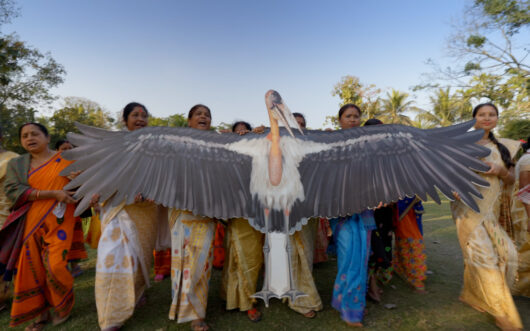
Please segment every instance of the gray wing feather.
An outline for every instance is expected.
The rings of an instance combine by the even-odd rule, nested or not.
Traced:
[[[249,206],[251,199],[249,188],[251,165],[251,157],[226,149],[226,145],[242,139],[239,135],[223,134],[186,128],[149,127],[131,132],[114,132],[77,124],[82,134],[70,134],[80,146],[64,154],[65,158],[76,161],[62,172],[67,173],[80,170],[83,172],[67,185],[65,189],[77,189],[74,197],[81,200],[76,210],[76,216],[87,208],[93,194],[101,194],[101,200],[115,206],[124,201],[128,204],[133,203],[137,194],[141,193],[144,198],[153,200],[157,203],[172,208],[189,210],[199,215],[226,219],[234,217],[253,217],[254,208]],[[264,136],[250,135],[244,139],[264,138]]]
[[[405,197],[417,195],[424,200],[429,196],[439,204],[438,190],[451,199],[453,190],[462,197],[462,201],[473,209],[478,210],[474,197],[482,197],[475,185],[488,186],[487,182],[473,171],[487,171],[489,167],[478,159],[488,155],[490,150],[475,143],[484,135],[482,131],[467,131],[473,126],[474,120],[449,127],[425,130],[399,125],[374,126],[331,132],[306,131],[304,135],[296,138],[322,143],[331,144],[332,148],[321,152],[306,155],[299,166],[300,173],[306,196],[305,202],[300,205],[298,213],[306,217],[315,216],[333,217],[350,215],[368,208],[375,208],[380,202],[389,203]]]

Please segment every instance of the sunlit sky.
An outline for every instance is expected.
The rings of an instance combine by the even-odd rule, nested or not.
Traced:
[[[115,115],[127,102],[134,101],[144,103],[152,114],[159,117],[186,112],[196,103],[207,104],[212,110],[213,124],[245,120],[254,125],[267,124],[264,94],[270,88],[278,90],[291,110],[305,113],[309,127],[320,128],[328,115],[336,115],[340,100],[330,94],[334,85],[345,75],[356,75],[364,82],[388,90],[392,88],[411,93],[410,88],[421,81],[421,74],[432,70],[424,62],[429,58],[447,62],[445,46],[451,31],[451,22],[461,16],[468,1],[457,0],[429,1],[273,1],[92,1],[25,0],[18,3],[21,8],[20,16],[3,28],[3,32],[16,32],[20,38],[42,51],[49,52],[67,71],[64,83],[54,90],[57,95],[83,97],[95,101]],[[427,105],[425,96],[414,96],[421,107]]]

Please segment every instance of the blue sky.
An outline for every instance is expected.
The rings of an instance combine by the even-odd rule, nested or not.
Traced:
[[[429,58],[445,62],[445,42],[451,31],[450,23],[462,15],[466,1],[456,0],[434,1],[210,1],[36,1],[19,1],[22,15],[3,28],[4,32],[16,32],[21,38],[42,51],[50,52],[67,70],[64,84],[53,91],[58,95],[84,97],[97,102],[114,114],[121,110],[126,103],[133,100],[144,103],[154,116],[166,116],[176,113],[186,113],[195,103],[204,103],[212,109],[213,123],[247,120],[253,125],[268,124],[263,95],[270,88],[278,90],[291,110],[305,113],[309,127],[321,127],[326,116],[337,114],[339,99],[331,95],[332,87],[345,75],[357,75],[363,83],[374,84],[383,89],[394,88],[409,92],[410,88],[421,81],[421,74],[431,70],[424,62]],[[418,105],[426,105],[424,96],[419,96]]]

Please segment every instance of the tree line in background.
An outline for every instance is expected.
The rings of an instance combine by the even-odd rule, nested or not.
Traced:
[[[451,125],[471,118],[472,102],[486,97],[503,110],[499,130],[501,136],[516,139],[527,138],[530,134],[530,46],[520,40],[530,32],[530,0],[474,0],[457,25],[453,27],[454,34],[449,38],[447,48],[455,66],[442,68],[431,60],[432,72],[424,75],[421,83],[414,87],[412,91],[427,91],[430,95],[430,109],[420,109],[408,93],[396,90],[385,91],[372,84],[362,83],[359,78],[351,75],[343,77],[333,88],[332,95],[340,98],[341,104],[354,103],[361,107],[364,119],[377,117],[385,123],[397,123],[426,128]],[[77,132],[73,121],[104,128],[119,128],[123,124],[97,103],[84,98],[76,97],[65,98],[63,106],[54,110],[51,116],[38,116],[37,109],[50,104],[57,98],[49,91],[63,82],[66,70],[49,55],[34,48],[14,34],[6,35],[1,30],[2,26],[20,14],[14,0],[0,0],[0,120],[4,135],[4,146],[10,150],[21,151],[18,145],[18,127],[27,122],[38,121],[50,127],[52,143],[64,138],[67,132]],[[183,114],[175,114],[164,118],[150,117],[150,124],[156,126],[187,126],[187,117]],[[337,126],[337,118],[329,115],[324,125]],[[231,124],[221,123],[217,129],[227,129]]]

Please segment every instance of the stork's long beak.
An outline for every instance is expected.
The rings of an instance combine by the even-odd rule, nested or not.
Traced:
[[[303,136],[303,131],[289,109],[284,103],[282,98],[278,92],[273,90],[268,90],[265,96],[265,100],[267,108],[273,115],[274,119],[275,119],[283,124],[290,134],[294,137],[291,127],[293,126],[298,129]]]

